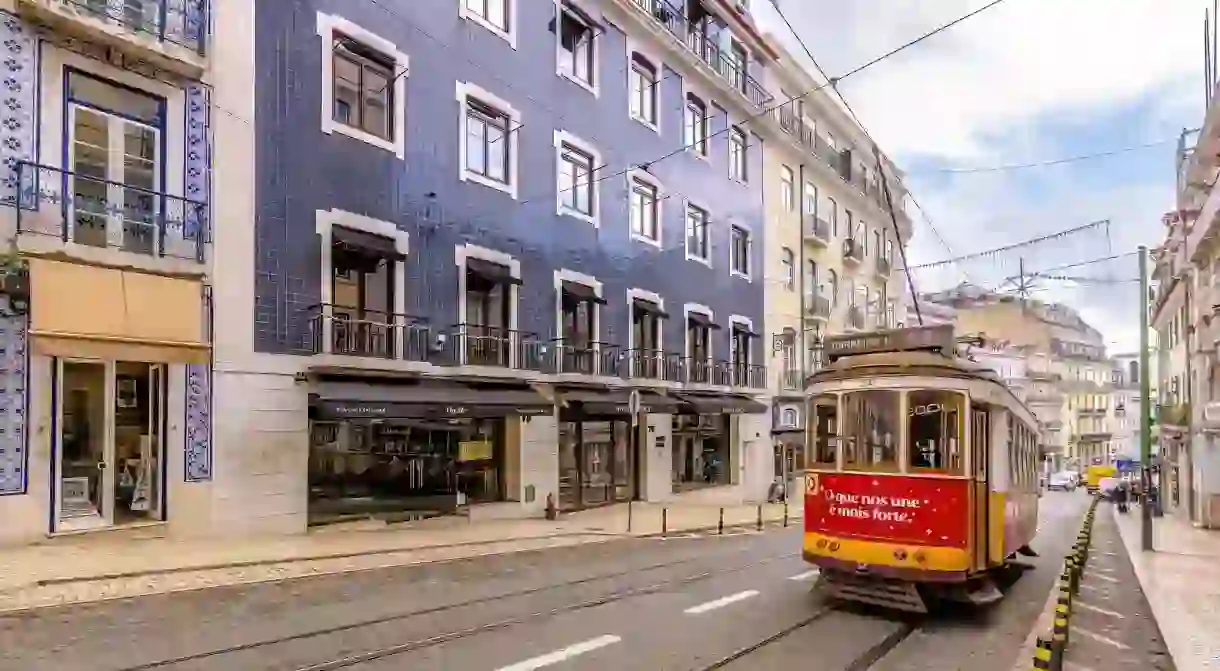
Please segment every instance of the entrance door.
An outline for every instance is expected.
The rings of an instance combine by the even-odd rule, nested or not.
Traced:
[[[990,495],[990,431],[988,410],[986,406],[974,405],[972,408],[970,428],[971,432],[971,459],[974,476],[972,485],[974,493],[973,509],[974,513],[973,533],[975,554],[974,561],[976,567],[981,569],[987,566],[990,541],[989,537]]]
[[[113,442],[111,431],[114,404],[111,384],[111,365],[103,362],[59,360],[56,372],[56,416],[55,455],[56,486],[54,531],[82,530],[109,526],[113,521],[114,472],[110,459]]]

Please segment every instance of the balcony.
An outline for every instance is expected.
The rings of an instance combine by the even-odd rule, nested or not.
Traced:
[[[858,306],[853,305],[848,308],[847,315],[847,326],[849,329],[860,330],[864,329],[864,311]]]
[[[552,340],[544,353],[544,372],[560,375],[575,375],[599,377],[622,377],[624,372],[624,351],[619,346],[609,343],[596,342],[580,344],[566,342],[561,338]]]
[[[208,28],[210,20],[208,0],[16,0],[16,9],[26,18],[69,36],[111,48],[135,60],[147,62],[188,78],[198,79],[205,71]]]
[[[1158,410],[1157,419],[1158,424],[1168,426],[1185,427],[1188,425],[1191,415],[1190,404],[1181,403],[1179,404],[1168,404],[1159,406]]]
[[[804,389],[805,376],[801,370],[795,369],[787,369],[780,372],[780,385],[783,390],[792,391],[800,391]]]
[[[1095,408],[1080,408],[1076,410],[1079,417],[1105,417],[1107,413],[1107,409]]]
[[[208,204],[135,185],[119,183],[75,173],[61,169],[24,162],[17,164],[18,200],[16,222],[18,234],[100,249],[108,249],[146,256],[183,259],[198,263],[205,262],[205,253],[210,234]]]
[[[549,344],[533,334],[495,326],[461,323],[449,327],[443,364],[487,367],[526,371],[543,371]]]
[[[729,54],[724,53],[715,42],[715,36],[706,34],[699,24],[689,22],[683,9],[664,0],[629,0],[631,4],[647,15],[687,51],[699,59],[730,87],[738,92],[754,107],[762,107],[774,99],[759,82],[749,75],[744,66]]]
[[[818,295],[807,295],[805,301],[805,316],[811,319],[823,321],[828,321],[831,313],[831,306],[828,298]]]
[[[1026,397],[1026,402],[1031,405],[1048,405],[1061,406],[1065,400],[1065,395],[1057,393],[1032,393]]]
[[[725,366],[729,375],[727,380],[728,386],[751,389],[765,389],[767,382],[767,371],[765,366],[731,361],[729,362],[718,362],[718,367]]]
[[[892,269],[892,265],[889,259],[879,255],[876,259],[875,269],[876,273],[879,277],[884,279],[889,277]]]
[[[845,263],[850,263],[858,266],[863,260],[863,250],[861,244],[853,238],[847,238],[843,240],[843,255]]]
[[[685,360],[678,354],[656,349],[630,349],[625,354],[625,372],[627,379],[650,380],[662,382],[682,382],[686,379]]]
[[[830,223],[820,218],[813,214],[804,214],[804,239],[808,242],[812,243],[816,246],[825,248],[830,245],[831,237],[831,228]]]
[[[393,314],[344,306],[325,304],[312,308],[304,350],[311,354],[323,354],[423,362],[428,360],[433,337],[432,331],[426,321],[409,315]]]

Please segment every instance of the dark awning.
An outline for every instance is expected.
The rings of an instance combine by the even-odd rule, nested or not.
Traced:
[[[604,305],[608,302],[597,295],[593,287],[576,282],[562,281],[562,291],[567,294],[580,301],[587,302],[592,302]]]
[[[513,276],[510,267],[482,259],[471,257],[467,257],[466,262],[466,267],[469,272],[472,272],[488,280],[502,284],[522,284],[521,280]]]
[[[561,398],[570,408],[579,409],[584,415],[630,415],[630,390],[597,390],[575,389],[562,392]],[[640,412],[648,413],[673,414],[678,408],[678,401],[670,397],[646,391],[639,391]]]
[[[633,299],[633,306],[637,309],[655,316],[660,319],[669,319],[669,314],[664,311],[657,303],[639,298]]]
[[[683,404],[683,410],[695,414],[753,414],[771,411],[768,406],[747,396],[731,394],[719,395],[709,395],[674,392]]]
[[[434,383],[414,385],[373,384],[353,382],[324,382],[314,385],[309,396],[311,418],[332,420],[347,419],[387,419],[527,416],[545,415],[554,413],[554,405],[535,391],[521,388],[480,388],[454,383]]]
[[[397,250],[396,241],[391,238],[355,229],[335,225],[331,230],[332,243],[340,244],[353,253],[364,253],[394,261],[405,260],[405,256]]]
[[[689,312],[687,316],[690,321],[710,329],[717,330],[721,328],[721,327],[705,314],[698,312]]]
[[[749,325],[738,322],[734,322],[732,325],[732,331],[735,333],[739,333],[751,338],[757,338],[761,337],[760,334],[752,331]]]

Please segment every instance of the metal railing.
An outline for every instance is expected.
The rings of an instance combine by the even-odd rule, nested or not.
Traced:
[[[730,373],[729,386],[754,389],[764,389],[766,385],[766,366],[740,362],[727,362]]]
[[[538,338],[536,334],[495,326],[466,323],[459,323],[449,327],[445,363],[455,365],[482,366],[522,370],[541,371],[544,367],[548,343]]]
[[[879,275],[883,276],[887,276],[890,274],[892,267],[890,260],[883,256],[878,256],[876,260],[876,270]]]
[[[306,344],[307,351],[314,354],[328,354],[414,361],[426,361],[429,356],[433,335],[432,330],[425,320],[410,315],[389,313],[349,306],[325,304],[312,307]]]
[[[622,377],[624,371],[624,350],[614,343],[592,342],[577,344],[568,343],[562,337],[551,340],[547,353],[545,371],[550,373],[595,376]]]
[[[864,314],[862,309],[858,306],[849,306],[847,313],[847,325],[851,328],[859,330],[864,329]]]
[[[824,319],[828,319],[831,312],[831,307],[829,299],[823,296],[817,295],[806,295],[806,301],[805,308],[807,316]]]
[[[631,378],[678,382],[685,381],[686,377],[685,368],[685,361],[681,355],[657,349],[645,349],[631,349],[626,352],[626,377]]]
[[[692,384],[723,384],[727,386],[727,382],[723,382],[723,370],[718,369],[715,362],[711,359],[706,357],[687,357],[684,362],[686,377],[685,382]]]
[[[205,248],[210,236],[208,204],[139,186],[105,180],[58,168],[21,161],[17,165],[17,232],[58,237],[66,242],[102,248],[111,248],[141,255],[193,259],[202,262],[205,258]]]
[[[863,258],[863,251],[861,245],[853,238],[845,238],[843,242],[843,255],[845,260],[849,259],[859,263]]]
[[[831,238],[831,227],[829,223],[813,214],[806,214],[804,217],[804,235],[807,240],[812,240],[827,245]]]
[[[804,388],[804,383],[805,377],[800,369],[789,369],[780,371],[780,385],[783,390],[800,390]]]
[[[713,40],[713,36],[701,32],[699,24],[688,22],[684,10],[664,0],[633,0],[634,4],[660,24],[691,53],[698,57],[751,103],[760,107],[770,102],[774,98],[757,80],[748,74],[746,66],[727,54]]]
[[[54,4],[58,5],[69,11],[163,42],[174,44],[202,55],[206,52],[209,17],[209,0],[53,0]]]

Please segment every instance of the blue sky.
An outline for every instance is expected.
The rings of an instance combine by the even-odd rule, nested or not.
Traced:
[[[1162,238],[1161,215],[1173,206],[1176,135],[1202,122],[1202,21],[1205,2],[1193,0],[1008,0],[1000,5],[841,83],[841,90],[882,147],[909,173],[908,182],[923,211],[912,209],[916,225],[909,262],[917,264],[996,247],[1094,221],[1109,220],[1110,226],[1026,250],[1026,267],[1045,268],[1132,251],[1140,244],[1155,246]],[[822,66],[834,76],[980,6],[985,0],[781,0],[780,6]],[[1119,280],[1109,284],[1045,282],[1038,297],[1070,303],[1107,336],[1113,350],[1133,350],[1138,337],[1137,286],[1125,281],[1138,276],[1134,258],[1061,271],[1083,277]],[[920,291],[941,289],[966,279],[991,287],[1017,272],[1018,254],[915,273]],[[1117,149],[1162,140],[1166,143],[1113,156],[1041,168],[954,175],[936,171],[1029,163]],[[760,25],[795,55],[804,51],[765,2],[758,1],[755,10]],[[933,226],[952,252],[932,233]]]

